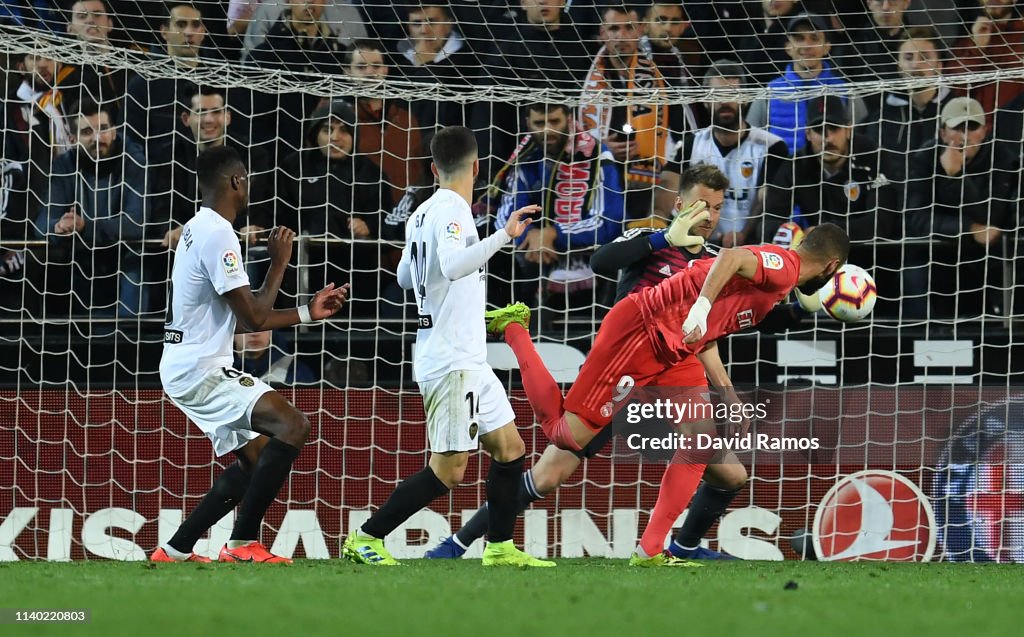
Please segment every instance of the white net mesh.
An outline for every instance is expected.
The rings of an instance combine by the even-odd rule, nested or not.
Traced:
[[[426,461],[423,409],[409,370],[416,315],[394,276],[407,216],[433,191],[428,142],[438,126],[465,123],[477,134],[482,166],[473,210],[482,236],[523,203],[542,204],[548,251],[504,251],[488,264],[489,303],[528,302],[547,363],[569,384],[616,292],[613,274],[590,269],[592,251],[634,226],[665,226],[684,167],[701,162],[718,163],[732,180],[713,244],[768,242],[825,220],[846,226],[855,241],[851,261],[873,272],[881,299],[871,319],[846,327],[820,314],[786,333],[733,336],[723,356],[736,383],[789,384],[782,422],[848,432],[855,455],[797,466],[752,465],[749,485],[709,537],[743,557],[794,557],[788,539],[818,525],[825,556],[860,550],[870,557],[1019,560],[1022,545],[1018,417],[1010,396],[1020,373],[1016,283],[1024,33],[1019,14],[997,2],[957,10],[951,3],[701,2],[620,7],[618,2],[338,2],[149,2],[9,3],[0,13],[0,56],[5,57],[0,205],[0,400],[4,414],[0,428],[0,559],[141,558],[198,502],[219,470],[205,438],[162,398],[157,373],[170,260],[177,230],[196,210],[195,157],[203,147],[227,142],[242,151],[250,170],[250,209],[236,227],[245,239],[247,268],[257,284],[267,268],[266,230],[279,223],[297,229],[300,239],[277,306],[290,308],[329,281],[353,283],[353,300],[335,320],[249,340],[237,364],[281,386],[314,423],[313,435],[263,531],[276,552],[336,557],[339,539]],[[613,463],[606,454],[585,462],[563,487],[527,511],[522,528],[527,548],[538,554],[628,556],[655,498],[661,466]],[[418,556],[484,500],[483,472],[474,458],[462,487],[388,539],[398,556]],[[883,495],[895,517],[884,546],[874,552],[845,543],[869,503],[863,484]],[[546,445],[513,371],[503,372],[533,461]],[[907,477],[923,494],[883,485],[891,471]],[[827,491],[837,484],[859,493],[832,507]],[[230,524],[213,530],[208,548],[215,553]],[[862,470],[882,471],[882,476],[840,479]],[[915,506],[929,499],[934,522]]]

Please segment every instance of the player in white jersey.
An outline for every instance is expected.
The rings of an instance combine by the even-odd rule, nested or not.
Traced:
[[[283,484],[311,429],[308,419],[270,386],[246,373],[233,369],[232,342],[235,333],[275,329],[328,318],[340,309],[349,289],[347,284],[335,290],[332,283],[315,295],[308,306],[276,311],[273,307],[291,254],[294,232],[280,226],[271,233],[268,243],[271,264],[262,288],[254,293],[241,260],[241,247],[231,224],[248,205],[248,174],[238,152],[226,145],[204,151],[196,160],[203,207],[184,226],[175,254],[160,370],[161,383],[170,400],[211,439],[217,457],[233,451],[238,459],[216,479],[211,490],[168,541],[150,557],[155,562],[210,561],[191,552],[200,535],[240,504],[231,538],[219,554],[220,561],[288,563],[292,560],[271,554],[258,540],[262,518]]]
[[[674,156],[662,171],[656,198],[656,209],[667,218],[674,205],[681,173],[688,167],[704,163],[716,166],[728,177],[730,184],[721,213],[721,218],[711,242],[728,248],[747,243],[753,235],[760,215],[763,202],[762,190],[766,181],[788,156],[788,150],[782,138],[761,128],[747,126],[743,113],[743,106],[734,100],[709,102],[709,107],[712,117],[712,126],[684,135]],[[735,62],[720,60],[711,65],[704,77],[704,87],[725,91],[742,87],[745,74],[743,67]]]
[[[512,213],[505,227],[480,241],[470,208],[474,182],[479,169],[476,141],[471,130],[455,125],[440,130],[431,141],[432,169],[441,187],[413,213],[406,226],[406,243],[397,274],[401,287],[414,290],[419,317],[413,370],[424,399],[430,459],[427,467],[401,482],[382,507],[359,529],[353,529],[344,542],[342,555],[358,563],[383,566],[399,564],[385,548],[383,539],[415,513],[462,482],[470,453],[481,443],[492,456],[486,486],[491,515],[483,565],[554,566],[553,562],[541,561],[517,549],[511,539],[518,512],[517,493],[525,457],[525,446],[514,424],[514,414],[503,387],[486,362],[486,334],[484,322],[477,320],[485,312],[485,265],[493,254],[525,231],[531,221],[522,216],[541,209],[530,205]]]

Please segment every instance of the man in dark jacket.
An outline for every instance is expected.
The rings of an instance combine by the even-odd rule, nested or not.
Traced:
[[[245,139],[227,134],[233,117],[223,90],[200,86],[186,101],[179,115],[179,126],[171,152],[161,157],[149,159],[151,170],[160,198],[154,202],[150,226],[157,238],[162,238],[164,245],[174,250],[184,225],[194,215],[201,201],[197,187],[196,159],[202,151],[212,147],[227,145],[235,148],[246,163],[249,181],[249,206],[245,215],[236,219],[236,225],[248,238],[273,225],[271,204],[273,179],[269,159],[262,148],[249,144]]]
[[[280,168],[277,189],[275,223],[295,230],[300,237],[317,237],[319,241],[311,242],[307,252],[308,264],[300,264],[311,291],[318,289],[327,281],[352,283],[353,314],[375,317],[376,299],[383,286],[380,251],[384,245],[378,242],[381,211],[391,207],[390,192],[378,166],[364,156],[354,153],[356,117],[349,105],[338,102],[329,107],[315,110],[308,126],[303,149],[285,158]],[[286,282],[285,293],[303,292],[293,280]]]
[[[41,208],[35,224],[39,237],[49,240],[47,292],[57,295],[69,295],[85,306],[72,306],[72,311],[112,313],[115,307],[121,316],[135,315],[146,309],[145,288],[141,279],[141,247],[137,241],[143,238],[148,206],[145,159],[139,147],[119,137],[113,123],[112,107],[86,100],[80,105],[73,131],[77,147],[54,161],[48,200]]]
[[[754,28],[754,33],[739,41],[736,50],[755,83],[763,85],[782,74],[791,61],[786,49],[788,39],[786,26],[788,21],[801,12],[802,8],[800,1],[784,0],[762,0],[761,17],[751,16],[750,22]]]
[[[81,53],[75,56],[82,61],[67,66],[69,73],[63,81],[65,97],[69,103],[76,103],[87,98],[100,102],[111,102],[116,106],[111,112],[116,123],[122,122],[124,105],[122,101],[131,73],[125,69],[115,69],[89,62],[89,57],[108,52],[113,43],[110,36],[114,26],[112,18],[115,14],[104,0],[79,0],[71,4],[68,14],[67,32],[80,44]]]
[[[250,61],[263,68],[305,74],[301,79],[328,74],[343,74],[346,49],[340,42],[332,29],[323,19],[324,5],[316,3],[290,3],[267,34],[265,41],[250,54]],[[277,145],[276,156],[284,156],[300,145],[303,133],[303,121],[311,115],[321,101],[319,96],[296,91],[289,93],[256,93],[256,112],[262,114],[254,118],[253,142],[274,141]]]
[[[910,155],[915,151],[934,142],[940,127],[939,115],[943,107],[954,96],[949,88],[938,83],[942,70],[941,48],[942,44],[936,31],[929,27],[914,27],[908,31],[908,38],[899,46],[899,66],[900,76],[909,80],[928,78],[937,79],[935,84],[919,86],[909,91],[893,91],[883,95],[879,114],[869,117],[874,123],[868,137],[877,141],[888,157],[892,180],[902,182],[906,180]]]
[[[838,97],[829,96],[812,100],[808,105],[807,145],[794,159],[781,163],[774,176],[770,177],[765,197],[765,229],[763,239],[771,242],[780,224],[791,219],[807,227],[830,221],[846,230],[852,241],[865,241],[880,237],[891,236],[894,230],[892,216],[898,202],[896,186],[891,183],[877,147],[871,139],[854,133],[849,111]]]
[[[130,81],[125,102],[127,135],[144,148],[148,159],[155,163],[164,161],[173,145],[181,111],[189,107],[189,99],[198,87],[190,80],[172,76],[161,77],[150,80],[137,76]],[[160,35],[166,47],[165,54],[183,71],[200,67],[208,58],[216,58],[218,54],[207,46],[207,32],[202,14],[196,5],[183,2],[171,2],[165,23],[161,25]],[[227,96],[239,117],[235,118],[233,129],[241,135],[247,127],[247,115],[252,112],[250,91],[243,89],[232,89]]]
[[[519,6],[510,6],[502,17],[511,22],[512,36],[500,39],[497,44],[506,64],[502,67],[488,70],[503,81],[517,81],[532,87],[571,90],[579,87],[587,73],[594,51],[589,49],[569,14],[565,10],[565,0],[551,0],[544,2],[533,0],[520,0]]]
[[[910,172],[907,189],[906,235],[911,238],[931,238],[930,246],[908,246],[904,267],[904,314],[920,317],[926,315],[926,298],[912,292],[929,290],[940,293],[931,300],[932,316],[975,316],[984,312],[998,315],[1004,311],[1001,287],[1004,230],[1018,226],[1018,183],[1016,158],[990,138],[982,104],[972,98],[958,97],[949,101],[941,111],[941,128],[936,143],[917,152],[910,160]]]
[[[201,86],[190,97],[184,96],[173,144],[168,151],[149,160],[150,177],[153,184],[151,211],[147,225],[148,238],[162,240],[162,247],[153,250],[154,254],[147,264],[150,274],[147,278],[156,282],[151,291],[153,310],[162,312],[167,295],[163,292],[163,282],[170,279],[173,252],[179,240],[185,223],[195,215],[200,206],[196,162],[200,153],[208,148],[225,145],[236,148],[248,168],[249,205],[245,213],[236,218],[235,227],[242,236],[242,241],[252,250],[258,239],[265,238],[264,230],[272,226],[273,175],[268,157],[262,147],[250,144],[243,138],[227,134],[232,118],[232,112],[225,100],[225,91]],[[260,280],[259,258],[250,250],[247,263],[253,279]]]
[[[871,23],[864,28],[852,29],[850,34],[853,47],[859,59],[858,69],[851,65],[846,68],[847,76],[853,79],[895,79],[899,72],[897,61],[901,44],[907,39],[907,25],[905,21],[911,0],[868,0],[867,3],[871,17]]]

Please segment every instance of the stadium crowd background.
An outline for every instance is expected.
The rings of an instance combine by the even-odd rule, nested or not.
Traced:
[[[617,0],[358,1],[320,0],[190,2],[14,0],[0,7],[0,37],[36,30],[66,38],[70,60],[15,53],[2,60],[2,189],[0,193],[0,313],[5,333],[15,339],[68,316],[92,319],[73,328],[83,338],[133,329],[158,343],[171,255],[180,227],[197,209],[194,160],[200,149],[225,142],[241,149],[249,164],[252,205],[238,227],[249,246],[247,260],[258,282],[266,229],[283,222],[305,239],[279,302],[283,307],[327,281],[352,281],[354,301],[326,338],[341,339],[415,317],[393,277],[407,216],[433,189],[428,157],[430,135],[440,126],[465,123],[476,131],[482,159],[475,213],[483,235],[514,206],[538,202],[546,212],[515,252],[497,256],[488,270],[491,303],[522,300],[542,310],[536,330],[558,341],[575,329],[587,333],[611,301],[614,283],[591,272],[587,262],[592,249],[639,225],[665,225],[682,166],[754,136],[729,134],[739,120],[767,131],[755,147],[732,155],[734,183],[714,244],[787,240],[794,227],[832,220],[847,228],[857,244],[850,260],[874,272],[882,296],[874,320],[942,322],[1013,317],[1021,311],[1015,293],[1024,89],[1024,22],[1014,0],[750,1],[622,3]],[[188,70],[222,60],[303,80],[335,73],[356,79],[424,83],[423,99],[327,98],[312,94],[196,85]],[[171,61],[166,76],[155,78],[90,62],[109,46]],[[718,103],[642,103],[659,86],[726,90]],[[472,95],[489,86],[549,89],[550,99],[534,105],[478,100]],[[440,83],[467,96],[464,100],[432,100],[427,86]],[[738,104],[727,90],[751,91],[768,87],[754,102]],[[630,94],[629,105],[605,104],[607,88]],[[348,364],[339,384],[374,375]],[[288,340],[274,334],[273,350],[289,351]],[[818,96],[792,101],[781,97],[802,90]],[[700,135],[715,120],[719,135]]]

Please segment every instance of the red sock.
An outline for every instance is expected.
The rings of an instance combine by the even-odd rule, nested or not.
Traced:
[[[666,537],[681,513],[686,509],[702,478],[706,465],[693,463],[687,460],[684,453],[678,450],[672,461],[667,467],[662,479],[656,503],[640,541],[640,547],[649,557],[663,552]]]
[[[560,388],[547,369],[536,350],[528,332],[522,325],[513,322],[505,330],[505,340],[512,349],[519,363],[523,385],[529,401],[537,419],[548,438],[560,447],[579,449],[572,437],[564,418],[563,397]]]

